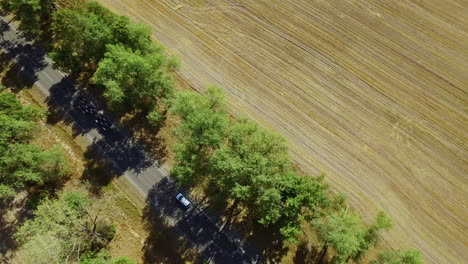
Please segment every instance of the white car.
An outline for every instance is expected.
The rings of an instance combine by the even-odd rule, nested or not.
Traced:
[[[180,204],[186,209],[190,207],[191,206],[191,202],[181,193],[178,193],[175,198],[176,198],[177,202],[178,200]]]

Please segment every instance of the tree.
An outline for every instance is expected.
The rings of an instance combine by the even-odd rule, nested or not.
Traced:
[[[420,253],[416,250],[411,249],[405,252],[404,252],[400,250],[388,251],[384,251],[379,253],[377,260],[372,261],[371,264],[422,264],[423,262],[421,258]]]
[[[0,96],[0,178],[1,182],[0,189],[0,199],[3,200],[12,196],[17,191],[29,186],[42,186],[47,184],[56,183],[69,173],[69,169],[68,162],[64,156],[60,147],[54,147],[48,150],[44,150],[40,147],[28,143],[34,137],[34,132],[37,128],[36,122],[43,116],[43,112],[34,107],[26,106],[22,106],[13,94],[9,93],[2,93]]]
[[[275,177],[285,172],[288,166],[287,148],[282,138],[259,128],[256,124],[245,119],[241,119],[231,126],[226,141],[219,149],[215,150],[210,160],[211,174],[213,175],[213,179],[222,191],[236,201],[244,201],[249,204],[255,204],[256,199],[260,209],[263,200],[272,202],[280,198],[278,191],[272,189]],[[262,193],[266,197],[261,197]]]
[[[40,185],[38,186],[56,182],[67,175],[70,170],[68,165],[68,161],[64,157],[61,149],[57,147],[52,148],[46,151],[42,150],[40,147],[28,144],[11,144],[0,157],[0,179],[2,179],[2,183],[7,185],[15,189],[20,189],[27,186]]]
[[[37,129],[36,122],[43,116],[43,112],[36,108],[28,106],[23,107],[13,94],[9,93],[0,93],[0,157],[9,144],[18,143],[26,143],[33,138],[34,133]]]
[[[219,149],[215,149],[210,159],[210,164],[212,180],[227,197],[233,200],[232,208],[242,204],[258,222],[265,226],[276,225],[284,237],[290,241],[295,241],[298,234],[303,233],[300,226],[303,220],[321,216],[319,212],[328,206],[329,201],[326,191],[328,186],[322,183],[323,177],[301,177],[292,170],[287,151],[288,149],[283,138],[266,130],[262,129],[256,124],[246,119],[241,119],[231,125],[226,139]]]
[[[259,128],[256,124],[245,119],[241,119],[230,127],[227,139],[219,149],[215,150],[210,160],[211,173],[214,181],[218,186],[222,192],[226,193],[228,197],[234,199],[234,204],[242,201],[247,205],[257,207],[253,212],[258,214],[259,218],[265,218],[261,221],[266,224],[273,222],[278,219],[279,215],[278,210],[275,211],[270,205],[279,203],[281,196],[278,190],[274,188],[275,182],[275,178],[286,172],[288,165],[287,148],[282,138]],[[261,209],[266,209],[270,212],[267,214]]]
[[[286,240],[291,242],[295,242],[298,235],[303,233],[301,225],[304,221],[310,222],[314,219],[321,217],[326,209],[330,206],[330,199],[326,192],[328,188],[328,185],[323,183],[324,175],[318,177],[302,176],[297,175],[296,173],[291,172],[284,175],[279,179],[279,183],[276,188],[278,188],[281,195],[281,202],[279,208],[281,213],[281,217],[278,221],[280,225],[280,231]],[[260,219],[262,222],[264,219]]]
[[[112,29],[109,25],[105,24],[103,20],[111,15],[109,11],[99,6],[97,3],[89,2],[83,8],[73,9],[62,8],[53,14],[52,31],[54,35],[54,48],[51,57],[54,61],[54,66],[65,72],[80,72],[85,67],[89,67],[93,68],[102,58],[104,54],[106,45],[113,42]],[[96,12],[99,8],[101,12]]]
[[[158,101],[162,99],[167,98],[172,94],[174,86],[172,78],[167,72],[167,63],[165,55],[161,53],[155,53],[143,54],[139,51],[134,51],[121,45],[108,45],[104,58],[99,64],[98,68],[94,75],[94,83],[102,85],[106,87],[104,95],[112,109],[127,111],[137,109],[141,110],[146,113],[155,108]]]
[[[28,220],[22,225],[18,229],[14,236],[21,244],[25,255],[32,257],[37,261],[34,263],[57,263],[72,262],[79,259],[82,254],[92,251],[98,251],[105,246],[111,238],[102,233],[102,229],[108,229],[109,224],[104,221],[99,221],[99,212],[93,212],[92,204],[88,198],[86,193],[79,191],[65,192],[56,200],[51,200],[47,199],[40,204],[34,214],[34,218]]]
[[[79,72],[86,70],[93,73],[106,52],[106,46],[110,44],[121,44],[135,52],[138,51],[143,54],[154,53],[162,53],[162,47],[152,42],[150,37],[152,32],[148,26],[141,24],[132,24],[127,17],[115,15],[107,9],[94,2],[87,2],[86,4],[78,8],[72,3],[72,8],[62,8],[53,14],[52,31],[54,34],[54,49],[51,56],[55,63],[54,65],[60,69],[67,72]]]
[[[365,232],[360,216],[355,213],[342,208],[341,210],[331,212],[323,217],[313,220],[312,224],[316,231],[318,238],[324,243],[321,253],[321,258],[326,255],[328,247],[332,247],[335,253],[333,261],[336,263],[344,263],[349,257],[354,255],[359,251]]]
[[[391,228],[392,224],[391,220],[389,216],[383,212],[380,212],[377,216],[375,220],[367,229],[364,235],[360,248],[357,253],[352,258],[356,260],[360,260],[368,251],[372,247],[378,244],[380,240],[380,232],[383,230],[387,230]]]
[[[206,90],[206,97],[200,94],[190,91],[182,91],[177,93],[171,103],[171,112],[180,118],[180,124],[174,129],[174,133],[179,142],[174,149],[176,154],[176,164],[170,173],[182,184],[191,187],[197,178],[196,176],[208,173],[208,164],[209,158],[213,150],[217,149],[224,139],[228,125],[228,117],[224,109],[224,100],[221,88],[212,86]]]
[[[79,264],[134,264],[134,262],[129,259],[125,257],[120,257],[113,260],[110,260],[110,254],[106,250],[102,250],[97,253],[91,252],[90,252],[82,256],[80,260]]]

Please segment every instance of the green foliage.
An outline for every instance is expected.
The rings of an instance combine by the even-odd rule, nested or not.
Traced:
[[[354,257],[352,258],[356,260],[360,260],[369,250],[373,246],[377,245],[380,240],[380,233],[381,231],[390,229],[392,226],[392,222],[389,216],[383,212],[380,212],[377,216],[375,220],[367,229],[364,235],[364,238],[361,245],[359,250]]]
[[[282,138],[259,128],[256,124],[245,119],[242,119],[231,126],[226,143],[214,152],[210,160],[214,180],[218,185],[222,191],[228,193],[230,197],[244,201],[249,201],[254,204],[257,199],[258,207],[262,207],[262,200],[268,203],[272,202],[276,202],[282,197],[276,190],[272,189],[274,184],[273,180],[285,171],[288,165],[287,148]],[[265,197],[259,197],[262,193]]]
[[[231,123],[224,109],[224,97],[219,87],[209,87],[206,92],[206,96],[188,91],[184,91],[177,93],[172,103],[171,111],[181,118],[181,123],[175,130],[175,134],[180,143],[175,148],[177,162],[172,171],[172,175],[182,184],[191,186],[196,183],[199,175],[211,175],[210,179],[226,197],[234,200],[233,206],[242,205],[247,208],[254,218],[266,226],[276,225],[287,240],[294,241],[298,234],[302,233],[300,226],[302,220],[321,216],[322,209],[327,207],[330,201],[326,193],[328,186],[322,183],[323,177],[301,177],[292,171],[284,139],[259,127],[254,123],[244,119]]]
[[[104,95],[112,109],[123,111],[140,110],[147,112],[154,108],[158,99],[166,98],[172,94],[174,84],[171,76],[167,74],[167,64],[165,55],[161,53],[155,53],[143,54],[139,51],[134,51],[121,45],[108,45],[104,58],[99,64],[98,68],[94,76],[94,83],[104,85],[106,88]],[[149,116],[154,119],[155,115]]]
[[[68,174],[70,170],[68,165],[68,161],[64,157],[62,149],[58,147],[54,147],[48,150],[44,150],[37,146],[29,144],[37,128],[36,121],[43,117],[43,112],[33,107],[27,106],[22,106],[12,93],[2,93],[0,96],[0,179],[2,183],[0,198],[4,199],[14,194],[13,190],[16,191],[31,186],[40,186],[57,182]]]
[[[27,106],[23,107],[13,94],[9,93],[0,93],[0,155],[7,150],[5,150],[9,144],[20,143],[26,143],[31,140],[37,128],[36,123],[44,114],[36,108]]]
[[[9,185],[0,184],[0,201],[11,197],[15,195],[16,192],[15,191],[12,187],[8,186]]]
[[[152,126],[157,126],[161,125],[164,118],[163,114],[159,111],[156,109],[147,114],[147,119],[149,124],[154,125]]]
[[[85,5],[85,0],[55,0],[55,3],[62,8],[76,9],[81,7]]]
[[[180,183],[187,186],[191,186],[196,180],[196,176],[209,172],[207,167],[210,155],[214,149],[217,149],[224,139],[228,125],[228,117],[224,109],[224,100],[222,92],[220,88],[214,86],[208,88],[206,92],[206,96],[190,91],[182,91],[176,94],[172,104],[171,111],[181,119],[181,123],[174,130],[176,136],[180,143],[176,145],[175,150],[177,162],[171,173]]]
[[[281,194],[281,201],[279,209],[281,213],[281,219],[279,219],[280,229],[281,234],[288,240],[291,242],[296,242],[297,234],[302,234],[301,224],[303,220],[310,221],[323,215],[324,211],[330,205],[330,200],[326,192],[329,186],[322,182],[325,176],[323,175],[318,177],[300,176],[290,172],[290,173],[284,175],[279,179],[279,183],[276,187]]]
[[[80,260],[79,264],[133,264],[135,263],[126,257],[120,257],[113,260],[109,260],[110,258],[110,254],[105,250],[101,250],[101,251],[96,254],[97,253],[91,252],[90,252],[84,255],[80,258]]]
[[[103,248],[113,236],[116,228],[99,218],[99,210],[94,210],[86,193],[79,191],[73,192],[64,193],[56,200],[51,200],[47,199],[40,204],[34,214],[34,218],[28,220],[21,226],[18,229],[14,236],[22,245],[25,255],[30,256],[35,256],[39,259],[44,259],[37,263],[62,263],[66,260],[72,262],[84,253]],[[44,252],[52,252],[51,256],[45,256]]]
[[[53,14],[52,30],[54,34],[54,50],[51,55],[55,62],[55,66],[64,71],[69,72],[79,72],[85,68],[93,72],[103,57],[106,51],[106,46],[110,44],[121,44],[135,52],[138,51],[143,54],[154,53],[160,53],[163,49],[150,40],[151,31],[149,27],[145,25],[131,23],[127,17],[117,16],[97,3],[93,2],[87,2],[84,6],[78,7],[74,4],[70,5],[74,8],[63,8]]]
[[[219,186],[220,190],[236,201],[241,201],[261,224],[266,225],[279,224],[281,233],[290,241],[294,241],[297,234],[301,234],[300,224],[303,219],[317,217],[321,208],[326,208],[329,202],[326,193],[327,186],[322,183],[323,177],[303,177],[299,176],[291,170],[285,142],[281,137],[260,128],[256,124],[245,119],[241,119],[231,126],[226,140],[222,146],[213,153],[210,162],[214,182]]]
[[[51,56],[54,61],[54,65],[63,71],[70,72],[78,72],[87,64],[94,65],[98,63],[104,54],[106,45],[112,42],[112,28],[104,22],[108,17],[112,15],[107,9],[101,8],[99,11],[96,3],[90,2],[84,7],[77,9],[61,9],[53,14],[52,30],[54,34],[54,49]]]
[[[332,212],[321,218],[316,219],[312,221],[312,224],[315,228],[319,239],[323,242],[326,247],[331,246],[334,250],[335,254],[334,261],[336,263],[343,263],[347,258],[357,254],[361,246],[365,230],[359,215],[350,211],[341,209],[341,210]]]
[[[68,174],[70,170],[69,169],[67,160],[64,157],[60,148],[56,147],[43,151],[40,147],[27,144],[11,144],[6,150],[0,158],[0,177],[3,183],[7,184],[14,188],[24,188],[25,186],[38,185],[44,185],[50,183],[56,182]]]
[[[419,252],[416,250],[411,249],[405,252],[404,252],[400,250],[390,251],[384,251],[379,253],[377,260],[372,261],[371,264],[422,264],[423,262]]]

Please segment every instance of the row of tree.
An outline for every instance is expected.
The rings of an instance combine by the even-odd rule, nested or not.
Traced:
[[[175,57],[167,56],[161,46],[152,41],[150,27],[144,24],[131,23],[127,17],[116,15],[107,9],[96,3],[77,0],[11,0],[3,1],[3,8],[15,13],[26,33],[35,36],[42,32],[41,28],[50,28],[51,38],[46,39],[52,42],[46,44],[51,47],[50,57],[53,59],[55,67],[65,72],[83,76],[104,89],[104,96],[110,109],[122,113],[132,112],[147,117],[149,122],[156,125],[160,122],[165,111],[165,100],[171,97],[174,89],[174,82],[171,74],[178,66],[178,61]],[[53,6],[62,7],[54,11]]]
[[[288,153],[288,148],[283,138],[262,128],[247,119],[232,119],[225,110],[223,93],[219,87],[209,87],[203,95],[192,91],[181,91],[175,94],[170,110],[179,117],[180,123],[174,130],[179,143],[175,148],[176,163],[171,173],[179,183],[189,188],[204,184],[210,188],[209,195],[220,194],[225,199],[230,201],[230,209],[241,209],[248,212],[250,217],[266,227],[278,229],[284,238],[295,243],[298,237],[304,235],[302,226],[309,223],[322,243],[321,257],[325,256],[329,247],[333,249],[335,263],[344,263],[350,260],[359,261],[373,247],[380,241],[380,231],[389,229],[392,225],[390,218],[383,212],[379,213],[373,223],[366,225],[357,213],[349,210],[343,195],[330,195],[327,191],[329,186],[323,182],[324,175],[317,177],[299,175],[292,165]],[[374,263],[421,263],[419,255],[416,251],[401,252],[383,252]]]
[[[173,96],[174,85],[170,72],[177,67],[176,60],[165,56],[162,48],[150,40],[150,28],[144,25],[130,23],[127,18],[114,15],[108,10],[93,2],[69,5],[68,2],[50,16],[53,36],[53,47],[51,55],[57,67],[66,72],[91,72],[93,82],[106,88],[104,94],[111,109],[122,111],[137,111],[143,113],[151,122],[158,123],[167,109],[180,118],[180,123],[174,130],[179,143],[175,146],[176,163],[171,173],[179,183],[189,188],[207,182],[214,194],[221,194],[233,209],[241,208],[262,225],[279,230],[285,239],[295,242],[303,233],[302,225],[310,224],[323,244],[322,254],[326,254],[329,247],[333,249],[336,263],[361,259],[370,248],[377,244],[381,231],[391,227],[390,219],[382,212],[371,225],[364,224],[360,216],[347,208],[346,202],[341,195],[333,196],[328,193],[328,186],[323,182],[324,176],[314,177],[301,175],[292,167],[288,154],[288,149],[284,139],[262,128],[247,119],[232,119],[226,112],[221,88],[209,87],[204,95],[189,91],[180,91]],[[376,263],[420,263],[419,255],[411,251],[404,253],[398,251],[381,254]],[[21,3],[35,1],[44,4],[47,0],[12,0]],[[35,17],[42,17],[39,11],[35,11]]]

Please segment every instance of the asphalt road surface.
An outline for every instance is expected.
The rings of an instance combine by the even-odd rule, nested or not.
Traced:
[[[211,263],[260,263],[258,255],[251,249],[247,250],[243,248],[239,240],[235,240],[225,232],[221,232],[217,224],[196,205],[190,210],[184,211],[175,199],[175,195],[180,191],[168,177],[168,173],[159,167],[156,161],[151,158],[129,137],[127,132],[110,119],[92,102],[92,98],[79,90],[76,84],[62,73],[52,67],[52,62],[40,48],[22,37],[21,33],[5,22],[4,18],[0,16],[0,48],[8,54],[7,58],[15,61],[17,70],[30,79],[31,84],[36,84],[44,94],[48,96],[47,102],[52,109],[61,109],[65,114],[67,121],[73,125],[74,129],[83,135],[109,159],[120,173],[141,192],[154,207],[158,211]]]

